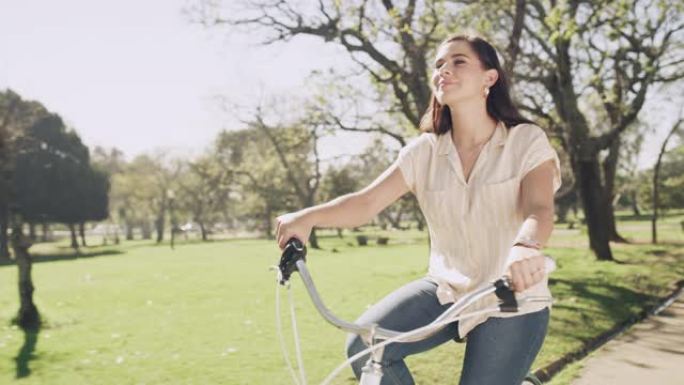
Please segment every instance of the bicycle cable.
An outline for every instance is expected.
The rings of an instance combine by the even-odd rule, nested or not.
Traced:
[[[300,341],[297,324],[296,320],[295,313],[294,301],[292,291],[288,285],[288,297],[290,304],[290,310],[294,341],[295,343],[295,348],[297,359],[297,363],[302,381],[302,385],[306,385],[307,384],[302,354],[301,351]]]
[[[279,340],[284,360],[295,385],[306,385],[306,378],[304,373],[303,362],[301,355],[297,330],[296,319],[294,315],[294,306],[289,281],[287,284],[288,295],[291,307],[290,308],[292,324],[295,336],[295,347],[298,365],[301,378],[298,378],[291,361],[288,353],[282,329],[282,324],[280,304],[280,283],[282,276],[280,269],[275,265],[276,275],[277,280],[276,289],[276,298],[275,302],[276,310],[276,327]]]

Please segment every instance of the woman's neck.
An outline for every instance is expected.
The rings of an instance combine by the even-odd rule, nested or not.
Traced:
[[[486,107],[484,103],[478,103],[478,106],[467,106],[461,105],[460,108],[450,108],[452,127],[451,133],[454,143],[461,148],[472,148],[481,144],[492,136],[497,124],[497,120],[488,115],[486,111]]]

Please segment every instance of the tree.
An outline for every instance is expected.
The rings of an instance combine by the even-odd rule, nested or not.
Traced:
[[[170,158],[169,154],[163,151],[152,154],[143,154],[136,157],[124,166],[122,172],[115,175],[112,180],[112,192],[116,203],[114,207],[120,220],[124,222],[128,240],[133,239],[133,229],[138,226],[142,227],[143,233],[143,238],[147,238],[151,221],[156,232],[156,242],[160,243],[164,240],[165,228],[169,206],[169,192],[177,189],[176,183],[181,169],[182,162]]]
[[[354,192],[359,188],[358,168],[354,167],[353,163],[348,163],[339,167],[332,166],[328,168],[323,177],[321,184],[320,195],[324,201],[329,201],[343,195]],[[339,237],[342,238],[342,229],[338,227],[337,232]]]
[[[573,1],[548,3],[536,0],[527,0],[524,5],[526,15],[522,34],[518,44],[518,55],[513,77],[518,82],[520,101],[524,109],[543,122],[570,157],[589,231],[590,246],[599,260],[613,260],[610,247],[612,208],[610,200],[620,137],[635,121],[644,104],[648,92],[654,85],[674,82],[684,77],[681,64],[684,60],[682,4],[673,5],[660,0],[602,1],[587,2]],[[504,32],[516,19],[511,2],[501,1],[482,5],[495,15],[505,16],[491,18]],[[588,109],[583,100],[600,100],[601,110]],[[601,162],[600,153],[606,150],[611,153]]]
[[[9,254],[7,248],[7,226],[12,225],[12,245],[19,272],[19,278],[18,285],[20,301],[20,308],[14,321],[26,331],[36,331],[40,326],[40,315],[32,299],[34,289],[31,277],[31,270],[32,262],[28,250],[31,242],[23,236],[22,229],[23,223],[21,217],[17,214],[16,200],[17,196],[14,186],[14,179],[17,175],[14,169],[17,155],[22,149],[16,144],[24,138],[26,128],[46,113],[45,109],[40,103],[22,100],[18,94],[9,90],[0,94],[0,247],[0,252],[5,259]]]
[[[166,163],[166,154],[158,153],[153,155],[145,154],[140,155],[128,162],[121,165],[121,171],[113,174],[111,183],[112,211],[116,214],[117,222],[124,226],[127,240],[134,240],[134,231],[136,227],[141,227],[143,239],[152,239],[152,229],[156,230],[156,243],[162,242],[164,238],[164,231],[168,206],[168,191],[173,188],[172,183],[175,178],[170,168]]]
[[[15,159],[17,152],[16,143],[22,138],[27,127],[31,126],[36,120],[47,113],[46,109],[38,102],[22,100],[20,96],[11,90],[0,92],[0,258],[9,258],[9,243],[8,232],[12,215],[13,205],[16,196],[13,186]]]
[[[319,138],[325,133],[325,128],[318,124],[314,115],[308,113],[289,122],[276,112],[268,116],[260,107],[250,119],[244,121],[248,128],[237,131],[225,131],[219,135],[216,146],[217,158],[224,169],[229,171],[233,176],[239,189],[234,192],[243,203],[241,208],[242,214],[248,218],[260,218],[262,231],[270,238],[273,226],[272,219],[275,213],[286,210],[294,210],[314,205],[318,200],[317,196],[322,177],[321,162],[317,147]],[[312,248],[318,248],[316,232],[312,231],[309,241]],[[275,116],[271,122],[270,116]]]
[[[666,210],[684,208],[684,173],[681,172],[684,170],[684,136],[680,127],[678,138],[680,144],[669,150],[663,155],[659,173],[659,180],[662,181],[659,191],[659,208]],[[670,142],[672,145],[673,138]]]
[[[641,153],[644,137],[643,133],[649,130],[644,121],[639,120],[635,127],[627,130],[621,139],[621,153],[618,172],[616,176],[616,185],[620,186],[617,194],[619,195],[618,204],[629,205],[635,216],[640,216],[639,200],[638,196],[640,181],[638,173],[638,159]]]
[[[245,228],[250,228],[249,222],[254,222],[262,224],[257,226],[267,238],[271,238],[271,219],[273,213],[292,207],[294,199],[290,188],[286,185],[283,171],[270,142],[254,128],[221,132],[216,142],[215,149],[217,159],[222,168],[229,172],[234,181],[233,191],[230,195],[233,201],[241,203],[226,208],[236,220],[242,223]]]
[[[200,227],[201,236],[204,241],[208,240],[208,229],[217,218],[231,191],[232,177],[229,171],[223,168],[215,157],[210,153],[188,163],[179,178],[179,186],[182,196],[183,205]]]
[[[284,127],[280,125],[272,126],[266,123],[260,109],[258,109],[254,120],[249,124],[265,136],[271,144],[282,167],[282,172],[285,176],[285,181],[297,199],[300,207],[309,207],[316,204],[318,191],[322,177],[320,156],[318,150],[318,141],[324,129],[315,118],[310,120],[305,117],[304,121],[299,122],[291,127]],[[310,244],[312,248],[319,248],[315,229],[312,229],[309,239]],[[271,227],[269,214],[269,228]]]
[[[48,114],[27,129],[27,134],[21,140],[22,153],[17,157],[17,169],[23,172],[16,177],[17,190],[21,191],[20,210],[25,220],[32,222],[54,221],[67,224],[71,232],[72,248],[78,249],[76,226],[90,219],[100,219],[106,216],[107,189],[103,186],[89,186],[94,183],[107,184],[101,177],[95,177],[89,162],[89,151],[75,131],[66,128],[61,118],[55,114]],[[40,175],[39,182],[32,180]],[[102,205],[104,201],[104,207],[96,207],[97,203]],[[98,196],[88,196],[92,193]],[[33,190],[40,187],[40,191]]]

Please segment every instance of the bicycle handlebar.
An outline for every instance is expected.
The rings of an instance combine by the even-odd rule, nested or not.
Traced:
[[[279,284],[285,285],[294,271],[298,271],[311,298],[316,308],[323,318],[336,327],[345,331],[362,335],[373,334],[374,338],[392,338],[405,333],[379,327],[375,325],[361,325],[339,319],[325,306],[306,267],[306,247],[297,239],[293,237],[287,242],[279,263]],[[519,304],[511,287],[510,277],[504,276],[493,283],[489,283],[462,297],[430,324],[435,324],[443,321],[451,317],[455,317],[459,314],[469,305],[487,295],[494,293],[501,299],[500,310],[506,312],[517,312]],[[425,333],[413,336],[405,342],[419,341],[436,332],[436,330],[430,330]],[[546,255],[545,267],[548,274],[557,268],[554,260]],[[534,298],[522,298],[523,303],[538,301]]]

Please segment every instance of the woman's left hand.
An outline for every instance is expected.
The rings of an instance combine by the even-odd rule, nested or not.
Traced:
[[[524,255],[511,264],[507,270],[506,275],[511,278],[513,285],[513,290],[517,292],[521,292],[543,280],[546,274],[545,267],[545,257],[537,250],[525,248],[521,246],[514,246],[514,249],[521,248],[525,250],[511,250],[512,254]]]

